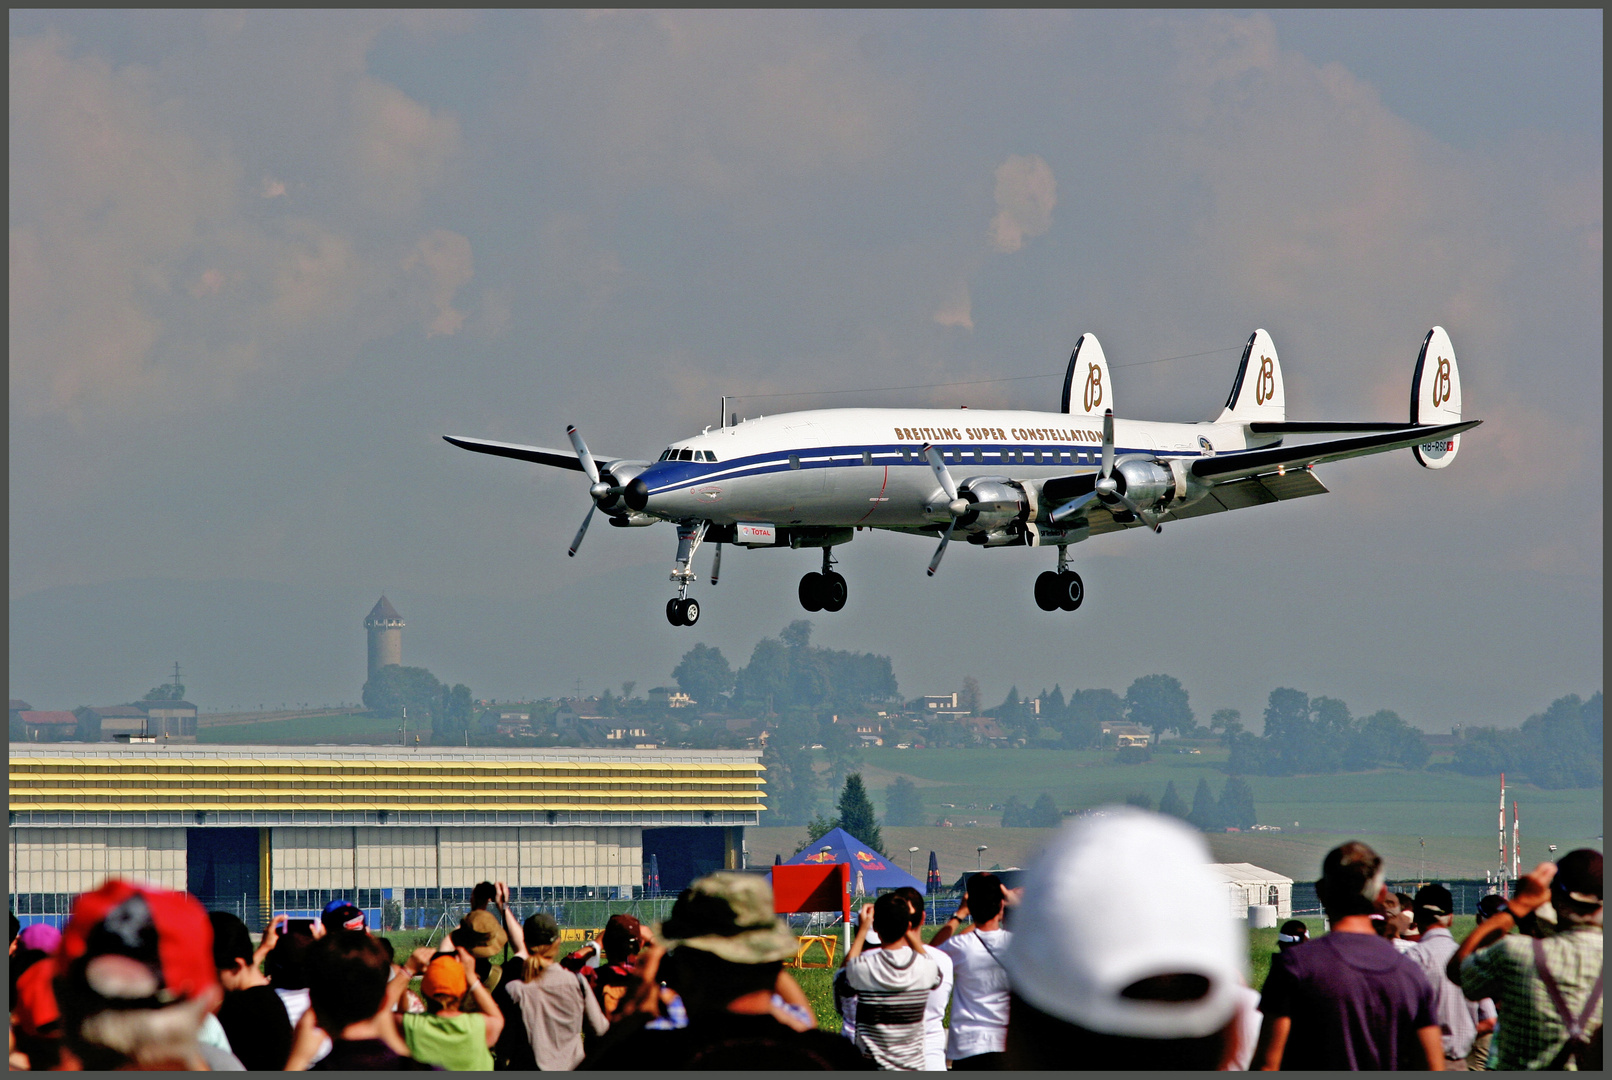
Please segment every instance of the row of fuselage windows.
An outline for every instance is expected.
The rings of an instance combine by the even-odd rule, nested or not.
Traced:
[[[985,449],[977,448],[940,449],[942,460],[949,464],[984,463],[990,461],[1007,464],[1096,464],[1100,458],[1097,454],[1060,449]],[[925,463],[925,457],[915,449],[903,448],[893,453],[862,451],[860,457],[863,465],[875,465],[879,459],[897,458],[903,462],[914,464]],[[660,457],[660,461],[693,461],[715,463],[717,459],[713,451],[684,448],[668,448]],[[855,456],[849,455],[842,459],[837,455],[830,455],[830,464],[842,460],[846,463],[855,463]],[[791,467],[799,469],[800,455],[794,454],[789,457]]]
[[[974,464],[1069,465],[1098,464],[1100,455],[1067,450],[1048,449],[1026,450],[1004,450],[973,448],[949,448],[940,450],[942,461],[950,465]],[[902,448],[892,453],[864,451],[860,454],[861,465],[874,465],[888,463],[888,459],[895,458],[898,463],[927,464],[926,458],[915,449]],[[854,464],[857,460],[855,456],[829,455],[828,464]],[[790,468],[801,468],[801,457],[793,453],[789,458]]]

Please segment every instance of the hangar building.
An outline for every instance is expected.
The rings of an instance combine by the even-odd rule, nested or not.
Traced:
[[[10,889],[12,909],[23,922],[64,921],[74,896],[116,873],[190,891],[209,906],[238,911],[255,927],[266,912],[317,910],[329,898],[351,895],[377,921],[387,903],[466,902],[472,885],[483,880],[506,880],[518,900],[632,899],[644,895],[647,866],[657,867],[660,890],[675,892],[701,873],[742,866],[743,831],[763,810],[764,788],[760,751],[353,747],[211,746],[156,744],[13,744],[10,760]]]

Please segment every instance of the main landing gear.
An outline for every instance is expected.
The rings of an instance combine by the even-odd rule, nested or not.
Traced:
[[[826,610],[834,613],[844,608],[848,595],[848,584],[844,577],[831,569],[834,561],[831,556],[831,548],[824,547],[822,572],[810,572],[802,577],[799,584],[798,594],[801,605],[807,611]]]
[[[1067,546],[1059,545],[1058,550],[1058,571],[1046,571],[1039,575],[1035,581],[1034,594],[1037,605],[1044,611],[1062,610],[1073,611],[1079,608],[1084,598],[1083,582],[1079,574],[1067,568]]]

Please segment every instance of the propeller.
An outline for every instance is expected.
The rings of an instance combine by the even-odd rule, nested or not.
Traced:
[[[1124,493],[1114,475],[1114,439],[1113,412],[1109,408],[1104,415],[1101,472],[1094,485],[1093,495],[1110,506],[1117,502],[1134,515],[1136,519],[1157,533],[1162,533],[1161,526]]]
[[[925,443],[921,451],[933,470],[937,481],[948,499],[946,509],[951,516],[946,531],[928,567],[927,574],[932,577],[936,572],[954,531],[958,518],[968,510],[968,503],[960,497],[956,486],[937,449],[929,443]]]
[[[583,471],[591,482],[589,494],[593,502],[568,550],[568,555],[574,557],[581,544],[591,522],[592,515],[599,504],[612,496],[617,490],[603,481],[596,463],[575,425],[568,425],[567,432]]]

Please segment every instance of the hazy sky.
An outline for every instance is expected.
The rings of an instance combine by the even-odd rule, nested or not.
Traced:
[[[1328,496],[1089,541],[1071,549],[1089,598],[1074,615],[1036,610],[1030,586],[1053,550],[953,548],[937,578],[924,577],[931,541],[866,533],[838,552],[852,592],[844,612],[814,617],[820,643],[890,653],[904,693],[946,691],[972,673],[995,700],[1010,686],[1116,687],[1155,670],[1180,676],[1201,715],[1227,704],[1255,716],[1276,684],[1342,697],[1360,712],[1387,707],[1434,731],[1461,720],[1512,725],[1558,696],[1602,686],[1602,14],[1598,12],[83,13],[10,13],[11,694],[59,707],[137,697],[179,658],[201,706],[356,699],[363,669],[361,618],[383,589],[409,621],[404,658],[496,698],[666,681],[681,652],[704,640],[743,664],[754,641],[802,615],[793,593],[817,552],[732,552],[697,629],[666,625],[673,531],[595,528],[575,560],[564,551],[588,504],[579,475],[470,455],[440,441],[446,432],[559,446],[575,422],[600,456],[649,456],[717,418],[718,397],[1060,375],[1080,332],[1101,336],[1122,416],[1197,421],[1219,411],[1248,333],[1263,325],[1281,351],[1291,418],[1404,419],[1415,353],[1428,326],[1445,325],[1456,344],[1472,431],[1452,469],[1420,470],[1406,452],[1320,468]],[[932,389],[739,401],[743,415],[835,404],[1057,408],[1058,378]],[[174,611],[133,600],[132,580],[201,598]],[[251,659],[231,652],[247,624],[258,628]]]

